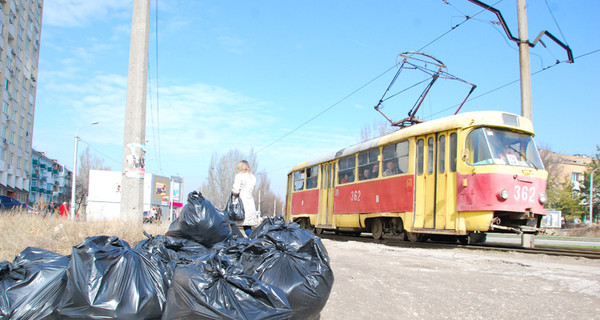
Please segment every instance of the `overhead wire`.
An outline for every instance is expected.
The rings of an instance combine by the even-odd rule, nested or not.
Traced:
[[[562,37],[566,45],[568,46],[568,42],[561,29],[554,15],[553,14],[552,10],[551,10],[549,5],[547,1],[548,0],[545,0],[545,3],[551,16],[554,21],[554,22]]]
[[[162,174],[164,175],[162,166],[160,130],[160,110],[159,87],[159,50],[158,21],[158,0],[156,0],[155,11],[155,51],[156,73],[156,98],[157,120],[157,127],[158,157],[159,167]]]
[[[330,106],[326,108],[317,114],[275,140],[258,150],[256,153],[259,153],[285,138],[298,130],[328,111],[347,99],[367,86],[391,70],[396,67],[396,64],[383,72],[363,85],[353,91],[347,95]],[[472,18],[487,10],[483,9],[472,16],[465,15],[465,20],[452,27],[450,29],[426,44],[416,51],[421,51],[425,48],[434,43],[454,30]],[[504,0],[499,0],[492,5],[496,5]],[[448,4],[448,1],[443,1]]]
[[[383,72],[360,87],[336,102],[330,106],[326,108],[314,116],[304,122],[300,125],[291,130],[274,141],[265,146],[256,152],[257,154],[264,150],[283,139],[312,121],[318,117],[344,101],[376,80],[394,68],[396,67],[394,65]]]
[[[500,86],[468,99],[467,101],[471,101],[499,90],[511,85],[520,81],[520,78],[515,80],[511,81]],[[542,72],[552,68],[560,64],[568,62],[567,60],[563,60],[556,63],[557,64],[550,65],[539,70],[535,72],[531,73],[531,76],[536,75]],[[431,117],[456,108],[460,104],[456,104],[440,111],[432,114]],[[583,57],[589,55],[600,52],[600,48],[586,53],[582,54],[574,58],[578,59]]]
[[[467,101],[471,101],[482,97],[504,88],[520,81],[520,78],[515,80],[511,81],[481,94],[468,99]],[[552,68],[558,65],[569,61],[565,60],[564,61],[560,61],[555,64],[545,67],[531,74],[533,76]],[[456,104],[437,112],[431,114],[431,117],[456,108],[460,104]],[[600,52],[600,47],[599,49],[593,50],[575,57],[575,59],[579,59],[586,56]],[[258,151],[261,151],[282,139],[286,136],[300,128],[298,127],[284,136],[270,144]],[[289,166],[282,167],[269,171],[268,173],[279,171],[291,167]],[[433,42],[429,42],[426,46],[422,47],[419,51],[432,43]],[[385,73],[390,72],[391,68],[383,72]],[[411,88],[411,87],[410,87],[400,92],[403,92]],[[363,88],[361,87],[355,91],[355,92]],[[376,79],[372,79],[369,83],[375,80]],[[397,92],[394,96],[398,94]],[[382,76],[383,74],[379,75]],[[319,116],[320,114],[316,115]],[[387,100],[389,99],[384,99]]]
[[[152,142],[154,150],[155,155],[157,158],[158,168],[160,172],[164,175],[162,166],[160,139],[160,120],[159,97],[158,88],[159,90],[158,79],[158,12],[158,0],[156,0],[156,4],[155,9],[156,9],[155,20],[155,37],[155,50],[156,71],[155,69],[156,77],[156,126],[154,120],[154,110],[152,102],[153,98],[152,89],[151,72],[148,72],[148,80],[149,84],[148,86],[150,101],[151,127],[152,125]],[[148,59],[148,69],[150,69],[151,64]]]
[[[122,160],[117,160],[111,157],[105,153],[96,148],[92,145],[86,141],[81,138],[79,138],[79,141],[84,143],[89,147],[95,151],[101,154],[106,158],[113,161],[117,164],[121,165],[122,164]]]

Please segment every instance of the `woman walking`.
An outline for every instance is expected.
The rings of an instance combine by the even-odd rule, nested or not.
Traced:
[[[246,160],[242,160],[237,165],[238,172],[235,176],[232,191],[233,195],[238,197],[238,201],[241,200],[245,211],[245,216],[244,221],[236,222],[239,226],[243,226],[246,235],[249,236],[252,231],[252,227],[258,225],[258,215],[252,193],[256,183],[256,178],[252,173],[249,165]]]

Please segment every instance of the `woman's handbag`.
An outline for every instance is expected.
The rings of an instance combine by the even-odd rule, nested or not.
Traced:
[[[245,216],[245,213],[242,201],[240,200],[238,196],[238,200],[235,204],[234,201],[234,196],[235,195],[231,194],[226,206],[225,210],[229,219],[232,221],[239,221],[244,220]]]

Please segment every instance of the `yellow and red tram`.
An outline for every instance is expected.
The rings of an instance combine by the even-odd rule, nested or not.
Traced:
[[[414,242],[427,237],[457,237],[460,242],[482,242],[486,232],[512,232],[529,235],[538,233],[544,210],[547,173],[544,168],[533,138],[534,133],[531,121],[520,116],[498,111],[480,111],[460,114],[422,123],[340,150],[333,154],[298,164],[289,171],[286,201],[286,218],[297,222],[305,228],[312,228],[318,233],[325,230],[347,233],[371,232],[376,239],[384,237],[402,237]]]

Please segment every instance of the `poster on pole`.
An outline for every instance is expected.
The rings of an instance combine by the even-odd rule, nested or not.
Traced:
[[[145,145],[137,143],[129,143],[126,145],[129,150],[129,154],[125,156],[125,158],[128,164],[128,168],[125,168],[125,176],[132,178],[144,178],[145,172]]]

